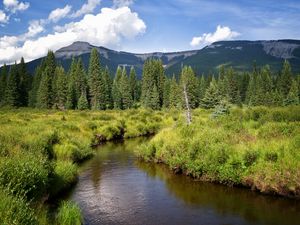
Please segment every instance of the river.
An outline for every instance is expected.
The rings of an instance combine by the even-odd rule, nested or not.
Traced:
[[[79,204],[83,214],[85,224],[128,224],[132,225],[169,224],[198,224],[208,225],[212,224],[225,225],[243,224],[282,225],[293,225],[300,224],[300,202],[296,200],[286,199],[278,197],[267,196],[245,189],[228,187],[220,185],[196,181],[183,175],[174,175],[166,166],[142,162],[135,157],[133,150],[139,145],[149,140],[140,138],[119,143],[108,143],[99,147],[95,157],[83,164],[80,170],[79,181],[67,197]]]

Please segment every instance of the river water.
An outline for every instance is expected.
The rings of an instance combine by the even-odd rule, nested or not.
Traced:
[[[133,151],[137,146],[149,140],[146,139],[135,139],[119,143],[108,143],[99,147],[95,157],[83,164],[80,171],[79,181],[67,197],[78,203],[83,212],[85,224],[128,224],[132,225],[163,224],[199,224],[208,225],[212,224],[225,225],[243,224],[282,225],[292,225],[300,224],[300,201],[262,195],[246,189],[225,187],[225,186],[195,181],[183,175],[173,175],[166,166],[142,162],[135,157]]]

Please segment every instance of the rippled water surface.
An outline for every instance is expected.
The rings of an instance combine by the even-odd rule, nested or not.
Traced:
[[[81,169],[78,183],[70,194],[69,198],[77,202],[81,208],[84,216],[85,224],[139,224],[143,225],[152,224],[201,224],[205,225],[216,224],[252,224],[279,225],[300,224],[300,201],[291,200],[260,195],[245,189],[231,188],[218,185],[194,181],[185,176],[173,175],[166,166],[141,162],[134,156],[133,151],[137,146],[148,140],[146,139],[136,139],[120,143],[110,143],[100,146],[95,157],[84,164]]]

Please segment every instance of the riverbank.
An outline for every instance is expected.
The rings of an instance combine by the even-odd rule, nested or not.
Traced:
[[[146,161],[152,161],[166,164],[177,173],[184,173],[197,179],[229,185],[244,186],[263,193],[279,195],[287,197],[300,198],[300,107],[274,108],[259,107],[250,109],[232,109],[229,115],[225,115],[212,119],[211,112],[197,109],[193,113],[193,123],[189,126],[186,125],[183,117],[177,121],[174,127],[165,128],[154,137],[148,144],[143,145],[137,150],[137,154]]]
[[[44,202],[70,187],[77,179],[77,171],[79,163],[93,156],[93,147],[103,142],[118,139],[138,137],[156,133],[160,128],[171,126],[173,118],[166,113],[142,110],[112,111],[57,111],[26,109],[3,110],[0,113],[0,195],[3,200],[0,204],[0,224],[53,224],[53,221],[49,222],[48,210],[44,206]],[[76,207],[71,207],[68,203],[64,203],[61,208],[62,212],[58,213],[57,224],[64,218],[63,212],[68,218],[68,214],[78,214]],[[5,204],[12,201],[14,204]]]

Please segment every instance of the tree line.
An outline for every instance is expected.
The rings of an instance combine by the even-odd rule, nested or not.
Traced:
[[[190,66],[183,66],[181,74],[170,78],[165,75],[163,64],[160,60],[152,59],[145,61],[143,69],[142,79],[138,80],[134,67],[131,67],[129,75],[125,68],[118,67],[114,76],[111,75],[109,69],[101,66],[99,53],[94,48],[91,53],[87,72],[85,69],[82,60],[73,58],[69,71],[66,72],[62,66],[57,64],[54,53],[49,50],[47,56],[35,70],[34,76],[30,75],[26,69],[26,65],[22,57],[20,63],[9,66],[3,65],[0,74],[0,106],[27,107],[65,109],[75,109],[84,110],[89,109],[98,110],[135,108],[140,106],[157,110],[164,108],[181,108],[185,107],[184,98],[184,87],[191,108],[215,108],[225,103],[238,105],[261,106],[276,106],[299,105],[300,89],[300,76],[293,76],[291,67],[288,61],[284,61],[281,72],[274,74],[268,65],[258,69],[254,64],[252,72],[239,73],[231,67],[227,68],[221,66],[217,75],[197,76]]]

